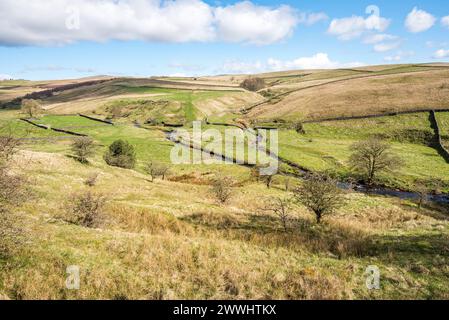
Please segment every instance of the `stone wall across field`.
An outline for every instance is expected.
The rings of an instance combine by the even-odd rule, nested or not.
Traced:
[[[90,120],[99,122],[111,125],[115,125],[114,124],[112,121],[101,119],[86,115],[82,114],[79,114],[79,116]]]
[[[427,113],[433,111],[433,109],[417,109],[413,110],[403,111],[384,113],[380,114],[365,115],[357,116],[347,116],[327,118],[315,120],[308,120],[301,122],[304,123],[318,123],[332,121],[333,121],[356,120],[374,118],[378,118],[390,116],[404,115],[408,114],[421,113]],[[449,109],[439,109],[436,111],[441,112],[449,112]]]
[[[435,135],[435,139],[434,143],[436,148],[442,157],[449,163],[449,150],[447,150],[444,146],[442,142],[441,133],[440,127],[436,116],[436,113],[433,109],[430,113],[429,119],[431,123],[432,128],[434,129]]]
[[[57,132],[64,133],[74,136],[87,137],[88,135],[71,131],[62,129],[54,128],[44,125],[36,123],[29,119],[23,118],[20,119],[20,120],[25,122],[36,127],[46,130],[51,130]]]

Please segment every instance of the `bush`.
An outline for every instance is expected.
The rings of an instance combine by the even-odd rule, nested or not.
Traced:
[[[94,144],[93,140],[89,137],[79,137],[74,140],[71,147],[73,152],[74,153],[77,160],[82,163],[88,163],[88,161],[87,157],[91,156],[94,152]]]
[[[98,180],[99,174],[97,173],[93,173],[95,174],[90,175],[84,182],[85,185],[90,187],[94,187],[96,184]]]
[[[255,77],[251,77],[244,80],[240,85],[243,88],[250,91],[254,91],[255,92],[265,88],[266,85],[264,80],[260,78]]]
[[[230,198],[232,195],[232,190],[233,182],[230,178],[226,177],[218,177],[213,181],[212,188],[212,192],[218,201],[223,204],[227,202]]]
[[[70,196],[66,204],[66,214],[63,218],[68,222],[78,225],[90,228],[96,227],[100,225],[103,220],[103,210],[106,203],[106,199],[104,195],[91,192],[92,191],[86,191],[88,192],[77,193]]]
[[[108,165],[119,167],[127,169],[131,169],[135,167],[136,159],[136,155],[134,147],[126,141],[122,140],[117,140],[112,143],[109,147],[107,151],[104,156],[104,159]]]
[[[162,180],[165,180],[165,178],[169,171],[169,166],[163,163],[151,161],[149,161],[146,166],[146,172],[150,175],[151,179],[151,182],[153,182],[155,178],[160,177],[162,177]]]

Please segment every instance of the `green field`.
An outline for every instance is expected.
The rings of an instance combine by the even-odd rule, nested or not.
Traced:
[[[293,131],[281,130],[279,134],[280,138],[280,156],[290,160],[314,171],[322,171],[331,170],[343,176],[350,174],[348,162],[351,153],[350,148],[355,142],[375,136],[389,140],[395,153],[406,163],[399,171],[393,174],[382,175],[381,179],[385,184],[396,187],[410,189],[414,180],[432,178],[441,179],[449,184],[448,165],[435,149],[428,146],[428,142],[433,136],[433,131],[430,127],[427,113],[415,114],[359,120],[338,121],[304,125],[306,135],[300,135]]]

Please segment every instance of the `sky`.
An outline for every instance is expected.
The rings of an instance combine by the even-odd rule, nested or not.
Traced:
[[[266,72],[299,69],[348,68],[366,65],[436,62],[449,62],[449,2],[445,0],[403,0],[399,1],[375,0],[370,1],[358,0],[281,0],[223,1],[189,0],[0,0],[0,79],[21,79],[40,80],[78,78],[99,75],[146,77],[153,76],[191,76]]]

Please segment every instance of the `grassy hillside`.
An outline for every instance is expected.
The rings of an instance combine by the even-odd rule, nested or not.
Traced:
[[[411,203],[384,198],[350,194],[348,204],[321,227],[314,225],[311,215],[303,208],[296,208],[290,231],[286,234],[276,218],[260,210],[260,198],[272,195],[285,195],[285,191],[275,188],[268,191],[263,185],[246,182],[235,188],[235,194],[228,206],[217,205],[210,194],[206,175],[203,185],[163,181],[149,182],[147,177],[136,172],[112,168],[97,160],[86,166],[66,157],[66,150],[56,154],[24,151],[16,157],[16,163],[33,181],[32,188],[37,197],[20,208],[30,237],[31,245],[19,256],[1,263],[0,290],[6,297],[18,299],[70,299],[74,298],[139,299],[251,299],[424,298],[448,298],[449,273],[446,248],[449,235],[448,219],[433,210],[418,211]],[[94,172],[100,173],[99,181],[94,190],[108,195],[106,218],[100,228],[91,229],[65,223],[60,217],[68,194],[85,188],[82,181]],[[369,292],[366,288],[364,273],[368,265],[377,265],[382,273],[382,290]],[[64,289],[65,269],[69,265],[78,265],[81,269],[81,289],[77,291]]]
[[[273,119],[279,118],[287,120],[316,119],[340,116],[348,116],[410,110],[426,108],[448,108],[449,84],[446,79],[449,75],[449,69],[445,67],[402,66],[368,72],[348,70],[325,71],[311,74],[305,77],[289,78],[290,82],[297,81],[297,85],[291,85],[287,88],[281,85],[276,85],[269,89],[276,94],[288,93],[253,109],[248,113],[248,118]]]
[[[279,127],[279,156],[313,172],[327,172],[342,181],[355,176],[348,163],[353,143],[372,137],[382,138],[405,163],[400,169],[379,175],[377,183],[393,188],[418,191],[415,180],[441,181],[439,192],[449,192],[449,166],[433,147],[434,132],[426,112],[366,119],[304,123],[304,134],[293,131],[291,124],[299,120],[400,111],[423,107],[447,107],[447,65],[398,65],[335,70],[306,70],[261,74],[269,87],[256,94],[237,87],[246,75],[186,78],[118,79],[58,91],[40,100],[44,108],[32,121],[54,128],[64,129],[87,135],[94,140],[95,148],[86,165],[76,161],[71,146],[75,136],[35,127],[19,119],[26,116],[17,110],[0,110],[0,137],[10,134],[20,139],[19,151],[13,158],[10,173],[26,177],[27,198],[13,209],[27,240],[22,249],[12,256],[0,256],[0,299],[373,299],[449,299],[449,207],[427,201],[420,209],[417,201],[344,190],[345,204],[318,225],[309,209],[297,203],[292,206],[286,230],[278,216],[266,209],[265,202],[271,197],[292,198],[293,190],[304,183],[303,179],[281,174],[275,175],[271,189],[255,178],[250,167],[234,164],[172,164],[170,154],[175,144],[167,139],[168,124],[181,124],[186,131],[192,130],[191,120],[203,120],[203,130],[215,129],[222,133],[230,127],[210,122],[266,125]],[[72,195],[89,192],[103,196],[105,203],[99,224],[89,227],[67,221]],[[126,140],[135,147],[137,161],[135,169],[127,170],[108,166],[102,158],[109,145],[117,139]],[[49,89],[74,82],[0,82],[0,100],[9,85],[14,93],[5,100],[20,97],[18,93]],[[232,196],[226,204],[219,203],[212,190],[215,178],[225,176],[232,180]],[[81,273],[81,290],[66,290],[66,267],[79,265]],[[365,284],[367,266],[377,266],[381,273],[381,290],[368,290]],[[170,169],[166,179],[157,178],[152,182],[145,169],[150,161],[168,165]],[[449,112],[437,112],[444,141],[449,144]],[[79,112],[113,120],[112,125],[80,117]],[[272,99],[242,115],[241,109],[267,100],[268,89]],[[94,175],[99,178],[90,188],[85,182]],[[221,141],[223,145],[234,148],[234,141]],[[284,172],[293,170],[283,163]]]

